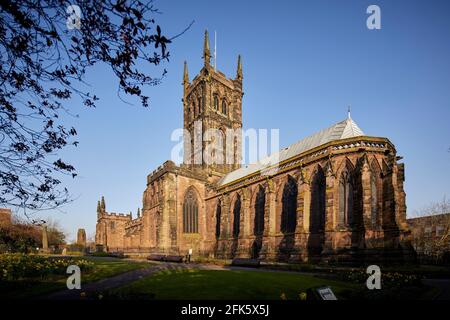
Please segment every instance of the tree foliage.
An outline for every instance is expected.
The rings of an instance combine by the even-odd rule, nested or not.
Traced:
[[[75,2],[81,13],[79,21],[70,1],[60,0],[0,1],[0,205],[8,205],[30,210],[40,210],[58,207],[70,199],[68,190],[61,185],[61,174],[76,176],[75,166],[58,157],[58,151],[70,145],[75,146],[79,143],[75,139],[77,132],[74,127],[66,127],[62,116],[73,113],[67,106],[67,101],[78,96],[86,107],[95,107],[98,97],[85,88],[85,74],[89,68],[99,63],[106,64],[118,80],[118,97],[125,95],[137,97],[145,108],[149,105],[149,97],[143,94],[142,87],[146,85],[157,85],[166,72],[162,67],[151,69],[148,65],[156,66],[169,58],[168,46],[172,39],[165,37],[154,19],[157,12],[152,3],[133,0],[83,0]]]
[[[47,219],[47,222],[43,221],[29,221],[16,215],[11,218],[12,219],[11,223],[0,224],[0,252],[15,252],[28,253],[33,251],[37,248],[42,248],[42,227],[44,223],[47,227],[47,235],[49,247],[58,248],[66,243],[66,234],[60,226],[59,223],[51,219]]]

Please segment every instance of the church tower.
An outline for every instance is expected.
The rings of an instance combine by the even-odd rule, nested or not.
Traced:
[[[241,167],[242,122],[242,99],[243,95],[242,86],[243,75],[241,59],[238,55],[237,71],[234,79],[227,78],[222,72],[216,70],[216,66],[211,65],[211,58],[208,31],[205,31],[203,50],[204,65],[197,76],[190,83],[188,72],[187,63],[184,64],[183,87],[184,128],[189,134],[184,140],[184,164],[194,170],[201,170],[211,176],[220,176]]]

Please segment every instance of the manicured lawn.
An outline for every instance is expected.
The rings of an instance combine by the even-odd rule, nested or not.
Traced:
[[[65,289],[66,285],[67,276],[57,275],[59,276],[50,276],[45,279],[25,279],[6,281],[0,281],[0,298],[7,298],[11,299],[20,298],[32,298],[52,292]],[[81,284],[95,281],[122,273],[150,266],[148,262],[133,262],[119,259],[109,258],[102,258],[78,257],[73,260],[84,259],[93,262],[94,266],[89,272],[81,275]]]
[[[149,267],[151,263],[145,262],[134,262],[125,260],[110,258],[88,258],[88,260],[94,262],[95,265],[93,270],[87,274],[82,278],[82,281],[91,282],[116,275],[122,273],[142,268]]]
[[[326,285],[330,286],[338,298],[343,298],[352,291],[358,290],[360,286],[346,282],[318,278],[313,276],[283,272],[250,271],[232,270],[184,270],[182,271],[163,271],[111,292],[113,298],[128,299],[147,297],[160,300],[195,299],[217,300],[224,299],[257,299],[280,300],[282,293],[288,299],[299,299],[300,292],[305,292],[308,288]]]

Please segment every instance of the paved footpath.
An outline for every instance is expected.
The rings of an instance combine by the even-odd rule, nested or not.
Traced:
[[[91,293],[96,292],[103,291],[118,287],[123,286],[129,283],[140,279],[144,277],[152,274],[161,270],[159,266],[150,265],[152,266],[141,269],[131,271],[107,278],[98,281],[85,284],[81,283],[81,290],[69,290],[67,289],[60,291],[55,292],[40,298],[40,299],[61,300],[76,300],[81,298],[81,294],[84,293],[87,297]]]

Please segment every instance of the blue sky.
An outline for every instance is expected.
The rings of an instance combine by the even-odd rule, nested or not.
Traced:
[[[59,221],[73,239],[77,229],[83,226],[91,236],[95,229],[97,200],[104,194],[108,211],[136,213],[141,204],[147,174],[168,159],[174,143],[169,139],[172,131],[182,126],[182,81],[183,61],[187,59],[191,80],[202,66],[202,47],[204,30],[217,31],[218,68],[231,78],[235,76],[238,53],[242,55],[244,75],[243,128],[280,128],[280,146],[285,146],[345,118],[348,104],[352,106],[352,117],[367,135],[388,137],[396,146],[406,165],[406,193],[409,213],[450,193],[450,18],[450,1],[317,1],[183,1],[167,0],[154,3],[163,13],[155,18],[167,35],[176,35],[195,19],[193,26],[170,46],[171,57],[166,78],[161,85],[144,89],[151,97],[150,109],[123,103],[116,95],[117,81],[106,68],[98,66],[88,74],[87,80],[101,99],[96,109],[87,110],[73,101],[69,108],[80,117],[67,120],[77,128],[79,147],[66,149],[63,155],[77,167],[79,178],[65,180],[76,201],[56,212],[41,214]],[[374,3],[381,8],[381,30],[368,30],[366,26],[366,8]]]

